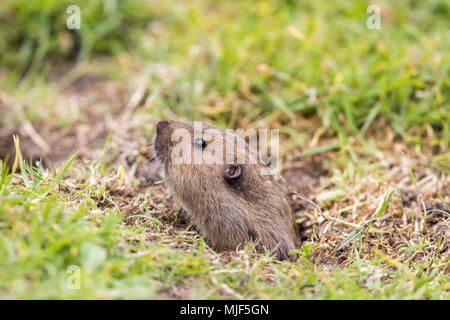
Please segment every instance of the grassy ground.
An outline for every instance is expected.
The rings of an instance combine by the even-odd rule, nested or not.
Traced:
[[[450,181],[449,29],[450,7],[445,1],[413,1],[379,2],[382,14],[380,31],[366,28],[368,2],[351,1],[298,3],[294,1],[118,1],[118,8],[107,1],[6,1],[0,2],[0,114],[0,153],[2,172],[0,183],[0,298],[190,298],[217,299],[450,299],[449,239]],[[297,262],[278,262],[265,255],[255,254],[250,246],[234,252],[217,253],[207,247],[180,210],[180,206],[160,182],[155,184],[152,166],[145,161],[145,148],[159,119],[203,120],[225,128],[280,128],[283,176],[292,191],[300,192],[319,205],[322,212],[295,195],[291,201],[304,239]],[[82,14],[82,30],[68,31],[65,26],[66,6],[77,2]],[[14,145],[13,134],[20,137]]]

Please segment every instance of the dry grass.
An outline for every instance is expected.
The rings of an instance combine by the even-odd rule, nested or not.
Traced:
[[[379,137],[375,135],[376,145],[365,145],[355,138],[347,147],[359,155],[359,168],[352,167],[350,163],[342,163],[338,152],[332,150],[318,155],[310,156],[297,152],[298,156],[292,159],[292,149],[285,150],[283,175],[288,189],[294,193],[292,202],[305,241],[318,246],[313,249],[312,258],[318,263],[345,266],[353,257],[355,247],[364,251],[358,252],[370,260],[377,250],[400,263],[412,263],[426,260],[433,264],[431,257],[448,251],[448,212],[450,176],[437,168],[431,150],[409,148],[402,142],[395,141],[393,132],[389,128]],[[91,183],[92,188],[101,185],[107,191],[98,202],[100,208],[115,208],[127,213],[126,223],[137,224],[143,221],[139,216],[145,214],[146,207],[150,214],[164,223],[164,230],[173,237],[178,236],[174,230],[184,231],[188,224],[182,216],[175,222],[178,210],[164,187],[163,181],[158,181],[157,173],[145,156],[149,134],[159,119],[153,118],[139,119],[133,112],[138,108],[147,108],[149,94],[141,83],[132,83],[135,87],[127,92],[124,85],[89,73],[82,76],[60,92],[56,86],[51,103],[63,106],[62,101],[68,101],[76,110],[77,117],[73,118],[70,124],[61,129],[53,123],[38,124],[39,130],[45,134],[46,144],[53,146],[47,151],[25,127],[4,129],[2,135],[3,139],[9,139],[13,133],[19,133],[24,141],[35,144],[28,150],[25,146],[23,152],[39,150],[38,154],[51,163],[60,161],[73,151],[79,150],[85,166],[103,153],[104,142],[109,132],[114,132],[109,147],[111,151],[107,156],[109,167],[117,169],[117,174]],[[376,212],[390,187],[395,189],[389,208],[377,217]],[[326,131],[313,120],[306,121],[300,117],[290,122],[300,124],[305,130]],[[88,170],[81,162],[77,169],[82,179],[67,179],[61,186],[67,185],[68,191],[84,180],[83,171]],[[361,237],[356,237],[356,244],[352,242],[338,249],[350,233],[360,231]],[[338,138],[324,138],[311,142],[310,147],[314,148],[319,144],[332,144]],[[297,191],[324,208],[322,213],[311,204],[295,195]],[[262,119],[256,125],[277,127],[276,118]],[[2,92],[3,105],[17,104],[10,96]],[[420,245],[424,247],[411,254],[404,249]],[[106,100],[112,105],[112,109],[103,107]],[[149,186],[153,192],[145,192]],[[56,107],[55,113],[62,112]]]
[[[347,147],[358,154],[357,167],[351,162],[342,161],[342,154],[333,150],[313,155],[305,155],[294,158],[285,156],[283,175],[287,188],[293,194],[292,203],[304,243],[299,253],[320,270],[323,283],[329,285],[333,270],[344,270],[356,262],[366,263],[371,280],[388,281],[395,278],[395,271],[410,274],[431,271],[448,274],[449,230],[450,176],[437,168],[429,149],[409,149],[404,143],[395,141],[393,133],[388,130],[374,145],[364,144],[355,139]],[[123,89],[123,85],[89,76],[77,81],[70,87],[60,92],[57,99],[71,99],[78,108],[79,118],[60,130],[51,124],[40,124],[39,131],[50,133],[45,136],[52,147],[50,152],[42,154],[49,164],[64,157],[64,153],[70,151],[60,144],[68,141],[80,151],[79,161],[58,188],[75,209],[88,198],[96,204],[93,214],[99,217],[108,210],[123,212],[123,225],[145,227],[145,237],[127,238],[127,242],[155,242],[169,250],[196,252],[200,243],[205,246],[174,199],[159,180],[158,173],[146,157],[148,134],[142,130],[143,124],[136,115],[144,105],[147,95],[137,83],[135,90],[129,90],[130,100],[117,102],[112,110],[97,107]],[[202,256],[210,266],[210,280],[217,298],[244,298],[243,294],[215,276],[222,274],[259,272],[266,285],[274,285],[277,271],[270,264],[280,265],[266,257],[258,257],[248,248],[242,251],[217,253],[208,248]],[[192,287],[188,284],[196,276],[187,276],[184,281],[161,287],[160,294],[168,298],[181,298],[192,297]],[[103,176],[94,168],[104,152],[103,142],[110,131],[114,132],[107,146],[109,150],[106,154],[106,172]],[[281,263],[286,274],[297,275],[296,264]],[[332,137],[313,142],[318,145],[334,143],[337,139]],[[29,132],[19,129],[23,140],[32,143]],[[144,126],[152,132],[157,119],[150,119]],[[148,254],[148,250],[129,253],[134,257]],[[393,187],[392,198],[387,201],[386,196]],[[237,261],[238,265],[230,269],[228,265]],[[382,210],[383,200],[388,206]],[[88,119],[86,124],[78,119]]]

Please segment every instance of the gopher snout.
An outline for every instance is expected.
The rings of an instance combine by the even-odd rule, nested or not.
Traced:
[[[165,163],[168,155],[169,146],[168,145],[170,136],[169,127],[170,122],[165,120],[163,120],[158,122],[156,129],[156,135],[154,143],[154,147],[156,154],[160,160],[164,163]]]
[[[162,131],[168,127],[169,123],[169,121],[165,120],[161,120],[163,121],[159,121],[157,125],[157,134],[161,134]]]

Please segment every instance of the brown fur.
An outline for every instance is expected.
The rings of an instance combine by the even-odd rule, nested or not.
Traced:
[[[230,181],[224,178],[224,172],[225,164],[172,164],[172,149],[180,142],[171,140],[173,129],[186,128],[194,138],[194,131],[192,123],[169,121],[160,121],[158,125],[154,145],[156,156],[163,164],[168,185],[192,219],[197,229],[211,247],[217,250],[233,250],[250,242],[258,240],[257,251],[262,252],[267,249],[274,253],[278,259],[293,258],[287,253],[294,249],[298,238],[296,232],[297,228],[286,194],[280,184],[270,175],[261,175],[262,164],[243,164],[241,176]],[[214,138],[210,141],[202,152],[206,158],[213,158],[217,156],[213,149]],[[225,134],[225,131],[209,125],[203,124],[203,133],[207,136],[206,129],[216,129]],[[237,147],[237,153],[249,150],[248,144],[244,143]],[[196,150],[192,145],[192,151]]]

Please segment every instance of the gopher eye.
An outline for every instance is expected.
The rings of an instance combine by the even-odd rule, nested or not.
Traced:
[[[200,138],[199,138],[194,141],[194,146],[199,149],[205,149],[207,145],[206,141],[204,139]]]

